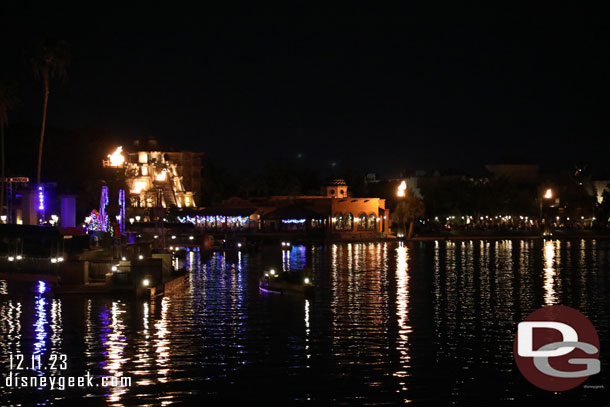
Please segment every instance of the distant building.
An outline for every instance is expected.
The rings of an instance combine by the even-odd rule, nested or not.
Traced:
[[[191,222],[207,230],[220,232],[237,231],[261,233],[287,233],[298,232],[329,236],[343,239],[356,238],[371,238],[382,237],[389,234],[389,211],[385,205],[385,199],[377,198],[358,198],[349,196],[349,188],[343,179],[331,179],[325,187],[325,195],[276,196],[246,199],[233,198],[217,206],[196,210],[184,210],[182,215],[178,216],[180,222]]]

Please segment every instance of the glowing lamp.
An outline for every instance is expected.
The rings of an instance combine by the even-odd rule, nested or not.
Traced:
[[[144,190],[146,190],[148,186],[148,185],[147,181],[135,181],[134,184],[134,188],[130,191],[133,193],[138,194]]]
[[[144,279],[142,282],[142,285],[146,287],[149,286],[150,282],[148,279]]]
[[[166,180],[167,176],[167,173],[164,169],[163,171],[157,174],[155,179],[158,181],[162,182]]]
[[[306,277],[305,279],[304,277],[304,283],[306,284],[310,284],[310,279]]]

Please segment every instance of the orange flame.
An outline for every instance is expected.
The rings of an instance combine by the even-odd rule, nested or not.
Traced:
[[[122,146],[119,146],[113,153],[108,155],[109,161],[109,166],[114,167],[122,167],[125,161],[125,157],[123,156],[122,151],[123,151]]]
[[[397,196],[400,197],[405,197],[406,195],[406,193],[407,185],[405,180],[404,179],[398,187],[397,192]]]

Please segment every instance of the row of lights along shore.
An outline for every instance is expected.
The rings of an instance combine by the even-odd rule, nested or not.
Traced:
[[[21,255],[18,255],[14,256],[8,256],[7,259],[10,262],[20,261],[24,260],[24,257]],[[64,258],[60,256],[61,257],[56,257],[50,258],[50,262],[53,263],[60,263],[64,261]]]

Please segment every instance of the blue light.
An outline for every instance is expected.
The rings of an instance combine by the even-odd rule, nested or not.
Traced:
[[[47,288],[47,287],[45,282],[41,280],[39,280],[38,283],[37,290],[39,294],[44,294]]]
[[[46,326],[48,322],[47,318],[46,305],[47,304],[45,299],[41,294],[46,290],[46,284],[42,281],[38,281],[38,291],[40,294],[36,296],[35,307],[36,305],[36,320],[34,324],[35,332],[35,338],[33,355],[43,354],[46,347],[46,339],[47,337]]]
[[[39,207],[39,211],[44,211],[45,207],[45,203],[44,190],[42,185],[38,186],[38,191]]]
[[[282,219],[282,223],[289,224],[301,224],[306,222],[306,219]]]

